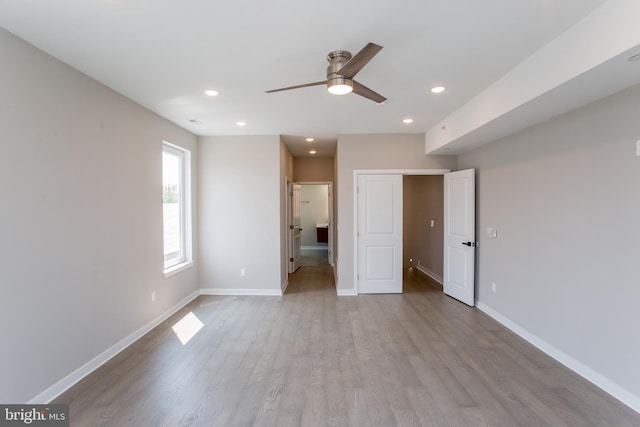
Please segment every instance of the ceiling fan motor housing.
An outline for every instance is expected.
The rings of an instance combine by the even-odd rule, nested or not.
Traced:
[[[329,61],[329,65],[327,68],[327,86],[330,87],[337,85],[345,85],[353,88],[353,83],[352,79],[347,78],[337,73],[341,70],[340,69],[353,57],[350,52],[342,50],[331,51],[327,56],[327,60]]]

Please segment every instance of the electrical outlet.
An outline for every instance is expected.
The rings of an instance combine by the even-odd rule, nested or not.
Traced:
[[[240,276],[244,276],[246,275],[246,271],[245,268],[241,268],[240,271]]]
[[[155,302],[157,298],[157,294],[156,291],[152,291],[151,296],[151,301],[154,302]]]
[[[435,222],[432,218],[432,220],[430,220],[430,226],[432,229],[435,225]]]
[[[493,293],[497,292],[497,286],[495,282],[493,282],[492,285],[492,292],[495,292]]]

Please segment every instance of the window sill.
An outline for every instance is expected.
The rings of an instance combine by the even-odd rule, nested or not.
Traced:
[[[171,267],[164,270],[164,277],[167,278],[172,276],[180,272],[190,268],[194,265],[194,261],[187,261],[182,263]]]

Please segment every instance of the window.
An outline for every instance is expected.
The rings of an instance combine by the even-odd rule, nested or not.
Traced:
[[[165,142],[163,146],[162,161],[163,181],[162,186],[163,210],[164,260],[165,274],[180,270],[191,264],[191,252],[190,195],[190,151]]]

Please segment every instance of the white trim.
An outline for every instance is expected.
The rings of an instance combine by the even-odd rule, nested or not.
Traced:
[[[614,382],[599,372],[572,357],[534,334],[531,333],[514,322],[476,299],[476,307],[483,312],[540,350],[587,380],[594,384],[632,409],[640,413],[640,398]]]
[[[187,261],[168,268],[164,270],[164,278],[167,278],[172,276],[180,272],[190,268],[193,267],[194,263],[193,261]]]
[[[358,275],[358,208],[358,176],[361,175],[381,174],[406,175],[443,175],[452,171],[449,169],[363,169],[365,170],[353,169],[353,191],[352,189],[353,196],[353,277],[354,289],[356,296],[358,293],[358,288],[359,284]]]
[[[452,171],[449,169],[368,169],[366,170],[354,170],[354,176],[357,174],[372,174],[381,175],[385,174],[402,175],[443,175]]]
[[[224,288],[204,288],[200,289],[201,295],[235,296],[282,296],[284,290],[280,289],[246,289]]]
[[[337,289],[337,296],[357,296],[358,294],[356,290],[357,289]]]
[[[192,161],[191,150],[164,140],[162,141],[162,153],[166,152],[179,157],[180,161],[180,174],[182,189],[180,193],[180,219],[181,245],[182,257],[178,262],[167,267],[165,262],[163,271],[166,278],[171,276],[189,267],[193,262],[193,214],[192,207],[193,201],[192,194],[193,190],[192,185]]]
[[[358,223],[358,178],[360,174],[368,173],[367,171],[353,170],[353,222],[353,272],[354,294],[358,295],[359,279],[358,249],[359,247],[358,230],[359,221]],[[339,292],[338,295],[342,295]]]
[[[171,307],[159,316],[119,341],[97,356],[30,400],[27,404],[47,404],[73,386],[145,335],[200,295],[200,291],[196,291],[183,299]]]
[[[433,272],[423,266],[418,261],[418,265],[416,267],[417,270],[434,280],[441,285],[443,285],[443,278],[439,276]]]
[[[287,278],[284,283],[281,286],[281,294],[284,295],[289,284],[289,280]]]

